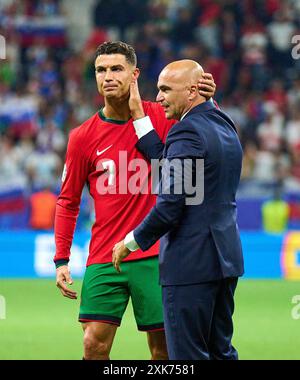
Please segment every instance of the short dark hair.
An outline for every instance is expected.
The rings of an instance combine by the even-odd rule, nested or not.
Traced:
[[[121,41],[112,42],[108,41],[110,42],[105,42],[98,46],[96,50],[95,56],[95,60],[100,55],[120,54],[125,56],[127,62],[135,66],[137,65],[137,59],[136,54],[134,48],[130,45]]]

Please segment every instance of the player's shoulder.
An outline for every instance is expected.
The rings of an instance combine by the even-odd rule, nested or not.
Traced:
[[[93,134],[94,132],[94,126],[99,120],[98,113],[95,113],[95,114],[85,121],[80,125],[72,129],[69,134],[69,141],[76,142],[80,140],[81,143],[83,143],[85,139],[89,139],[92,132]]]

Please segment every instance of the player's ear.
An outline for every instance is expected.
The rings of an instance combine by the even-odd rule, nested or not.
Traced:
[[[139,77],[140,75],[140,70],[137,68],[136,67],[133,73],[133,77],[136,81]]]

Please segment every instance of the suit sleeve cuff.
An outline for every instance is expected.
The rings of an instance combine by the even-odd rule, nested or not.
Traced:
[[[124,240],[124,245],[131,251],[135,251],[139,249],[139,247],[134,237],[133,230],[126,235],[126,236]]]
[[[138,139],[140,139],[154,129],[150,118],[149,116],[146,116],[142,118],[134,121],[133,122],[133,123]]]

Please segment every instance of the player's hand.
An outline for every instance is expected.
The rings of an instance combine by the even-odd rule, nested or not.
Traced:
[[[143,109],[142,102],[139,91],[137,80],[133,80],[130,85],[130,89],[129,106],[131,115],[134,120],[136,120],[145,117],[145,114]]]
[[[203,96],[208,100],[213,97],[216,91],[216,85],[213,78],[212,74],[208,73],[203,73],[201,80],[198,83],[199,94]]]
[[[120,265],[121,261],[128,256],[131,251],[124,245],[124,240],[122,240],[122,241],[116,244],[113,249],[112,260],[113,265],[115,268],[119,273],[121,272]]]
[[[60,290],[63,296],[64,296],[71,299],[77,299],[77,292],[73,291],[72,290],[68,288],[66,284],[72,285],[73,281],[70,275],[70,273],[68,265],[62,265],[56,269],[56,285]]]

